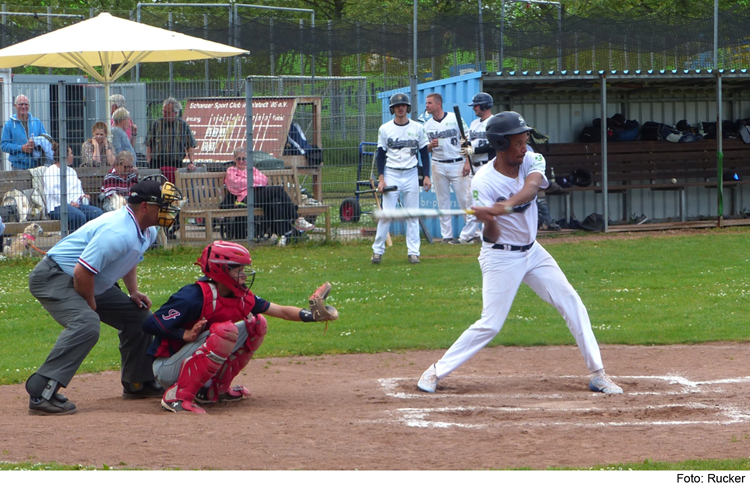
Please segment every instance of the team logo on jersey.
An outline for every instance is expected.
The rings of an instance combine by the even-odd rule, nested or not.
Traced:
[[[486,131],[471,131],[470,129],[469,136],[470,140],[479,139],[485,139],[486,137]]]
[[[428,132],[427,135],[430,140],[434,139],[447,138],[455,137],[459,134],[456,129],[451,129],[449,130],[445,130],[437,132]]]
[[[180,312],[174,309],[170,309],[167,314],[161,316],[165,320],[169,320],[174,319],[180,316]]]
[[[407,140],[401,139],[393,139],[389,138],[387,141],[387,147],[391,149],[398,149],[407,148],[418,149],[419,144],[418,140],[411,139]]]

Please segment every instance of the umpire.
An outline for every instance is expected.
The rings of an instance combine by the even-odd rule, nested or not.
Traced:
[[[77,412],[76,406],[57,390],[67,386],[99,338],[101,321],[117,329],[120,339],[122,395],[125,399],[153,397],[161,397],[163,390],[154,380],[150,357],[146,353],[152,338],[142,332],[142,324],[150,315],[151,300],[138,290],[137,267],[145,252],[156,240],[156,226],[167,212],[177,211],[162,192],[162,186],[156,181],[142,181],[131,188],[126,207],[106,214],[88,223],[56,244],[29,275],[29,291],[64,329],[44,363],[26,382],[26,389],[30,396],[29,415],[62,415]],[[129,294],[122,291],[117,283],[121,278]]]

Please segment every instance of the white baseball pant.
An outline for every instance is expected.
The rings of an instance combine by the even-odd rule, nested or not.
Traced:
[[[592,330],[588,313],[578,294],[570,284],[556,262],[540,244],[536,243],[527,252],[494,249],[484,244],[479,257],[483,278],[483,308],[481,318],[463,333],[436,364],[437,378],[444,378],[472,357],[495,337],[502,328],[521,283],[526,283],[545,301],[554,306],[563,317],[577,344],[589,371],[593,372],[603,368],[599,347]]]
[[[416,167],[406,170],[385,168],[384,179],[386,186],[396,185],[398,190],[384,193],[382,205],[384,210],[395,209],[398,201],[399,195],[403,194],[403,207],[408,208],[419,208],[419,201],[420,189],[418,181],[418,170]],[[419,222],[417,218],[406,219],[406,239],[408,255],[420,256],[420,241]],[[378,220],[376,236],[372,248],[375,254],[384,254],[390,220]]]
[[[446,210],[451,209],[450,187],[453,185],[459,207],[464,210],[471,206],[471,195],[470,190],[471,178],[463,176],[463,162],[442,162],[438,160],[434,160],[431,165],[432,173],[431,179],[435,189],[439,210]],[[443,239],[453,239],[453,232],[451,216],[440,216],[440,222],[441,234]],[[476,231],[476,229],[471,229],[473,233],[469,236],[465,225],[460,237],[465,240],[471,239]]]

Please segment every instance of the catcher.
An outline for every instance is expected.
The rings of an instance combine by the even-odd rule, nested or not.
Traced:
[[[205,275],[195,283],[184,286],[144,323],[143,331],[156,337],[148,353],[154,357],[153,370],[156,380],[167,389],[160,404],[168,411],[205,414],[205,410],[194,403],[209,404],[221,401],[238,401],[251,394],[243,385],[232,385],[232,381],[248,363],[263,342],[267,331],[267,323],[262,314],[290,321],[315,322],[336,320],[339,314],[334,307],[324,305],[331,287],[329,283],[324,284],[309,298],[310,310],[275,304],[256,296],[250,291],[256,274],[245,269],[251,265],[251,256],[246,248],[236,243],[216,241],[205,248],[197,263]]]

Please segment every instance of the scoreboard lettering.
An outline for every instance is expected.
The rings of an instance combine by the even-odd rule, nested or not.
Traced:
[[[188,100],[183,117],[190,126],[197,142],[195,157],[196,162],[220,162],[231,161],[233,150],[246,146],[246,103],[244,98],[197,98]],[[253,121],[253,150],[265,151],[278,159],[282,156],[295,107],[295,97],[263,97],[253,99],[252,105]]]

